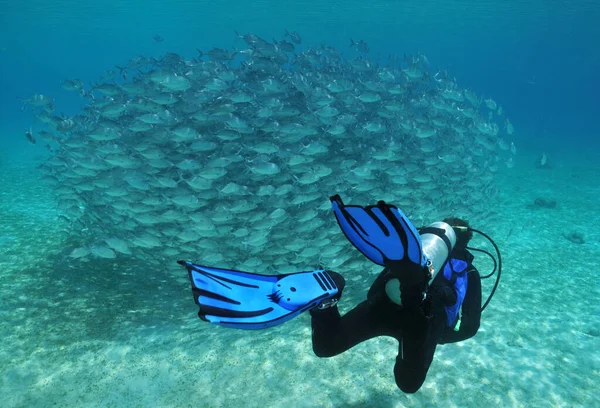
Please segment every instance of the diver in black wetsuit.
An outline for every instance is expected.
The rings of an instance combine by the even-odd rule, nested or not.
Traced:
[[[266,329],[283,323],[310,309],[312,317],[313,350],[318,357],[330,357],[341,353],[370,338],[386,335],[396,338],[400,343],[394,374],[398,387],[405,392],[414,393],[422,386],[438,344],[457,342],[474,336],[479,328],[481,313],[489,303],[498,285],[502,267],[500,251],[492,239],[483,232],[469,227],[466,221],[454,217],[417,230],[400,209],[381,200],[374,206],[345,205],[338,194],[330,198],[336,220],[345,236],[367,259],[384,268],[371,287],[366,300],[342,317],[336,307],[346,283],[341,274],[321,268],[311,271],[274,275],[267,275],[205,266],[182,260],[177,261],[188,269],[194,299],[200,308],[198,314],[202,320],[226,327],[249,330]],[[482,277],[472,264],[473,256],[470,251],[486,253],[494,261],[494,272]],[[498,258],[483,249],[467,247],[474,231],[492,243]],[[481,280],[492,276],[497,269],[496,282],[482,308]]]
[[[467,222],[457,218],[443,220],[454,228],[456,235],[456,243],[444,267],[444,273],[439,272],[429,286],[424,300],[405,297],[400,301],[393,302],[386,292],[386,283],[398,273],[386,267],[375,280],[368,293],[367,299],[342,317],[335,303],[311,310],[312,322],[312,339],[314,353],[320,357],[331,357],[339,354],[366,340],[380,336],[390,336],[399,340],[399,350],[394,370],[396,384],[403,392],[412,393],[418,391],[424,382],[437,345],[461,341],[474,336],[479,329],[482,307],[481,279],[479,273],[472,263],[474,257],[467,249],[467,245],[472,236],[471,229],[455,227],[469,227]],[[340,288],[344,287],[344,279],[341,275],[330,272]],[[402,268],[411,268],[403,263]]]

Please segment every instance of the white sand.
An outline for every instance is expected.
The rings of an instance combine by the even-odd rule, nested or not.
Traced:
[[[0,407],[74,406],[79,407],[349,407],[600,407],[600,286],[597,282],[600,251],[598,208],[600,201],[600,167],[589,162],[555,163],[554,170],[538,171],[522,159],[518,167],[511,170],[499,186],[505,200],[496,219],[478,227],[498,240],[504,260],[503,278],[497,294],[483,316],[481,329],[475,338],[459,344],[440,346],[423,388],[415,395],[406,395],[396,388],[392,372],[397,345],[394,339],[382,338],[369,341],[333,359],[320,359],[312,355],[308,315],[269,331],[247,332],[214,327],[197,319],[183,270],[147,271],[156,279],[147,286],[124,268],[116,270],[107,263],[102,271],[93,271],[84,263],[72,268],[65,261],[50,272],[43,268],[46,257],[67,245],[65,225],[53,218],[50,196],[37,188],[35,178],[24,184],[15,173],[4,172],[0,200],[0,339]],[[343,301],[343,311],[360,301],[367,289],[362,282],[350,282]],[[527,207],[539,196],[558,200],[557,209],[532,209]],[[572,244],[560,235],[570,231],[583,232],[586,244]],[[26,211],[14,212],[16,206],[26,206]],[[102,272],[111,278],[93,277]]]

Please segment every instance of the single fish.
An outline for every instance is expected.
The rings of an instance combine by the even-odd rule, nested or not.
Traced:
[[[350,39],[350,46],[351,48],[355,48],[359,51],[363,53],[369,53],[370,49],[370,48],[366,42],[362,40],[360,40],[356,42],[354,40]]]
[[[34,145],[36,144],[36,140],[34,136],[31,127],[29,130],[25,132],[25,136],[29,143]]]
[[[287,30],[285,30],[285,37],[291,38],[289,39],[296,44],[300,44],[302,43],[302,39],[300,35],[296,32],[290,32]]]

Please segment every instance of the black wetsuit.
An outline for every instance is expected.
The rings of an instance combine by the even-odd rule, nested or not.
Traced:
[[[452,253],[453,258],[465,260],[468,264],[468,279],[467,290],[462,307],[460,330],[455,331],[456,322],[449,328],[444,307],[454,304],[448,301],[448,296],[456,298],[455,291],[440,271],[432,283],[426,299],[418,310],[406,310],[389,300],[385,292],[385,284],[389,278],[389,270],[385,268],[370,288],[367,299],[342,317],[336,307],[319,310],[311,310],[313,350],[318,357],[331,357],[341,353],[366,340],[379,336],[392,336],[400,342],[394,372],[397,386],[406,393],[414,393],[422,386],[434,355],[437,344],[452,343],[467,339],[475,335],[479,327],[481,311],[481,282],[479,273],[472,265],[473,257],[467,250]]]

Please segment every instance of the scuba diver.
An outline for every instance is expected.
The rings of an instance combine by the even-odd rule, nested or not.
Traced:
[[[308,310],[311,314],[313,352],[319,357],[333,357],[366,340],[380,336],[390,336],[399,340],[399,350],[394,369],[396,384],[405,393],[416,393],[424,382],[438,344],[453,343],[473,337],[479,329],[481,313],[489,303],[498,285],[501,272],[501,257],[496,244],[485,233],[471,228],[467,221],[451,217],[418,230],[398,208],[383,201],[364,207],[344,204],[338,194],[330,198],[336,219],[344,234],[357,249],[370,260],[384,268],[369,289],[367,299],[341,317],[337,307],[346,282],[341,274],[323,269],[280,275],[266,275],[201,266],[185,261],[177,261],[188,269],[195,301],[200,307],[199,316],[202,320],[226,327],[245,329],[263,329],[283,323]],[[492,277],[498,265],[498,274],[492,291],[482,308],[481,277],[472,263],[474,258],[469,249],[486,253],[494,262],[494,271],[483,278]],[[467,247],[474,231],[491,241],[498,255],[498,263],[488,251]]]

